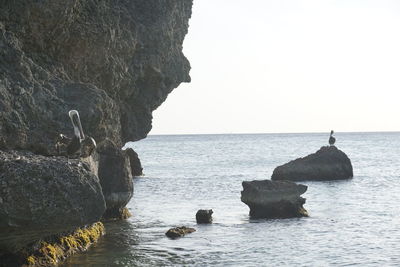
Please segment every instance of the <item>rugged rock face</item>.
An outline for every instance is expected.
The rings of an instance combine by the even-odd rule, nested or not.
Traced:
[[[99,145],[97,149],[98,157],[98,175],[107,207],[106,212],[103,217],[107,219],[110,218],[119,218],[123,213],[123,209],[132,197],[133,193],[133,184],[129,161],[125,151],[123,151],[119,148],[110,140],[106,140]]]
[[[190,82],[189,63],[182,53],[182,44],[188,29],[188,21],[191,15],[192,0],[118,0],[114,1],[98,0],[75,1],[47,0],[40,1],[2,0],[0,4],[0,150],[9,151],[0,153],[0,253],[52,234],[98,221],[105,210],[104,192],[107,204],[107,212],[118,210],[130,200],[133,191],[128,158],[117,150],[126,142],[144,138],[151,129],[152,113],[181,82]],[[73,130],[67,114],[72,108],[79,111],[84,132],[95,139],[99,146],[98,158],[91,157],[81,161],[71,159],[69,165],[65,157],[42,157],[56,154],[54,143],[60,132],[72,137]],[[38,155],[20,151],[31,151]],[[10,151],[16,149],[21,152]]]
[[[297,159],[283,165],[277,167],[273,172],[271,179],[274,180],[287,180],[296,181],[313,180],[322,181],[333,180],[348,179],[353,177],[353,170],[351,162],[347,155],[336,147],[334,146],[324,146],[318,151],[303,158]]]
[[[105,202],[98,178],[83,164],[77,160],[68,160],[64,157],[44,157],[25,152],[12,151],[8,152],[0,151],[0,251],[13,251],[29,243],[49,235],[69,230],[98,221],[105,211]]]
[[[299,196],[306,192],[307,186],[287,181],[253,180],[255,181],[246,181],[242,182],[243,190],[241,193],[241,201],[250,207],[250,216],[254,218],[282,218],[301,217],[308,216],[307,211],[302,207],[305,202],[305,199]]]
[[[71,109],[79,110],[84,130],[99,143],[107,138],[120,146],[125,142],[138,140],[145,137],[151,128],[152,111],[164,101],[169,93],[181,83],[190,81],[189,73],[190,67],[189,63],[182,53],[182,44],[188,29],[188,21],[191,15],[192,0],[126,0],[110,1],[100,0],[76,1],[48,0],[42,1],[4,0],[0,3],[0,137],[0,144],[10,148],[21,148],[44,154],[54,154],[53,141],[60,132],[71,136],[73,131],[66,113]]]

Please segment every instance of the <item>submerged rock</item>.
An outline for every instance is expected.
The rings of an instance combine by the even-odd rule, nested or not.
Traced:
[[[241,201],[250,207],[250,216],[254,218],[282,218],[301,217],[308,216],[307,211],[302,207],[306,199],[299,196],[307,191],[307,186],[286,181],[256,180],[254,181],[245,181],[242,183],[243,189],[241,192]]]
[[[317,152],[302,158],[297,159],[283,165],[276,167],[271,178],[273,180],[288,180],[295,181],[314,180],[323,181],[332,180],[349,179],[353,177],[353,170],[351,162],[347,155],[336,147],[334,146],[325,146],[320,148]]]
[[[169,229],[166,233],[166,236],[173,239],[184,236],[185,235],[189,233],[191,233],[197,231],[193,228],[186,227],[184,226],[180,226],[182,227],[177,227]]]
[[[29,243],[50,235],[77,228],[81,226],[99,221],[105,210],[105,203],[99,180],[80,160],[69,160],[65,157],[48,157],[35,155],[29,152],[13,151],[5,152],[0,150],[0,251],[14,251]]]
[[[213,211],[212,209],[206,210],[201,210],[203,209],[199,210],[198,210],[196,214],[196,219],[197,223],[212,223],[212,217]]]

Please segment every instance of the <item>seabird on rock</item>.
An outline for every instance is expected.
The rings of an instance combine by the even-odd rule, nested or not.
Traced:
[[[331,136],[335,133],[334,132],[332,129],[330,134],[329,141],[329,145],[332,146],[334,145],[336,140],[335,137]]]
[[[79,115],[78,111],[74,110],[70,110],[72,111],[69,111],[69,116],[71,120],[72,124],[74,128],[74,136],[70,141],[66,148],[67,155],[70,156],[76,153],[80,150],[80,157],[86,157],[90,156],[96,147],[96,143],[94,139],[92,137],[84,135]]]

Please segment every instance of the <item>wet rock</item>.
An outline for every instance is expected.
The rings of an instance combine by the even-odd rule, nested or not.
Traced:
[[[121,218],[125,218],[128,213],[125,207],[133,195],[133,184],[129,160],[126,152],[117,146],[110,140],[106,140],[99,144],[97,150],[98,170],[97,174],[99,178],[106,204],[107,209],[103,217],[104,219]]]
[[[241,193],[241,201],[250,207],[250,216],[254,218],[282,218],[301,217],[308,216],[307,211],[302,207],[305,202],[305,199],[299,196],[306,192],[307,186],[286,181],[256,180],[254,181],[246,181],[242,182],[243,190]]]
[[[353,177],[353,170],[351,162],[347,155],[336,147],[334,146],[324,146],[318,151],[303,158],[297,159],[283,165],[277,167],[273,172],[271,179],[274,180],[284,180],[299,181],[310,180],[323,181],[334,180],[349,179]]]
[[[192,0],[160,1],[137,0],[127,1],[103,1],[91,0],[75,2],[58,0],[50,1],[34,1],[17,0],[13,1],[0,1],[0,135],[9,149],[20,148],[28,150],[32,147],[39,153],[50,155],[55,154],[54,141],[60,132],[72,137],[73,131],[67,113],[73,108],[80,112],[84,132],[92,137],[99,143],[108,138],[120,146],[126,142],[144,138],[151,129],[152,112],[165,101],[169,93],[181,83],[190,81],[189,71],[191,66],[182,52],[182,44],[188,29],[188,22],[191,15]]]
[[[173,239],[181,237],[189,233],[191,233],[197,231],[193,228],[185,227],[186,226],[182,226],[180,227],[173,228],[169,229],[166,233],[166,236]]]
[[[97,242],[100,237],[105,234],[105,230],[104,226],[100,221],[91,225],[86,226],[67,233],[65,232],[61,234],[46,237],[25,247],[18,251],[9,252],[4,254],[0,253],[0,267],[15,267],[30,266],[41,267],[56,266],[67,257],[76,253],[87,250],[92,245]]]
[[[35,155],[29,152],[16,151],[0,152],[0,251],[13,251],[29,243],[50,235],[77,228],[81,226],[99,221],[105,210],[105,203],[99,179],[78,160],[68,160],[64,157],[48,157]]]
[[[197,223],[201,223],[199,224],[206,223],[212,223],[212,217],[213,211],[212,209],[206,210],[201,210],[203,209],[199,210],[198,210],[196,214],[196,219]]]
[[[131,148],[127,148],[126,151],[127,154],[129,158],[131,170],[131,172],[134,177],[143,175],[143,170],[140,159],[139,158],[137,153]]]

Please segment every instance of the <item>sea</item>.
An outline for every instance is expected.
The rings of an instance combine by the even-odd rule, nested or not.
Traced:
[[[373,133],[336,133],[336,146],[348,155],[353,165],[354,177],[350,180],[321,182],[305,181],[300,183],[308,186],[307,192],[302,196],[306,198],[305,208],[310,216],[306,218],[280,219],[250,219],[249,209],[240,199],[243,181],[270,179],[274,168],[291,160],[313,153],[328,143],[329,133],[275,134],[168,135],[150,135],[146,139],[129,144],[140,156],[145,175],[134,179],[134,196],[127,206],[133,215],[128,220],[106,223],[107,234],[86,252],[72,256],[61,266],[273,266],[400,266],[400,132],[377,132]],[[193,227],[197,231],[181,238],[173,240],[166,237],[165,233],[169,228],[177,226]],[[196,225],[195,215],[198,209],[210,209],[214,211],[212,225]]]

